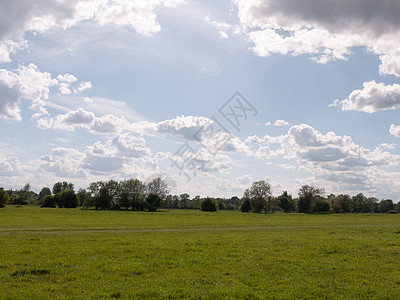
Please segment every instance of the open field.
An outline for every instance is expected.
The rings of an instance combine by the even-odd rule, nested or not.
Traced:
[[[96,298],[136,298],[251,299],[272,298],[276,299],[315,298],[340,299],[358,298],[391,299],[400,298],[400,215],[353,215],[247,214],[231,211],[219,211],[215,213],[177,210],[153,213],[118,211],[88,211],[77,209],[42,209],[34,207],[8,207],[0,210],[0,299],[62,298],[73,299]]]

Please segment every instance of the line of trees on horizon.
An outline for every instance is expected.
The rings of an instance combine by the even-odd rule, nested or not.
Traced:
[[[274,212],[293,213],[297,212],[302,213],[393,213],[400,212],[400,203],[395,203],[390,199],[380,200],[374,197],[367,197],[360,193],[354,196],[344,194],[336,195],[332,194],[325,196],[324,188],[317,188],[307,185],[301,187],[296,198],[284,191],[280,196],[272,196],[270,184],[263,180],[254,182],[250,188],[246,189],[242,197],[218,198],[196,196],[191,199],[189,194],[171,195],[168,184],[160,178],[156,178],[146,184],[138,179],[129,179],[118,182],[113,180],[92,182],[87,189],[80,189],[76,192],[72,183],[65,181],[56,182],[52,189],[44,186],[38,194],[32,191],[29,183],[17,191],[0,189],[0,208],[7,204],[16,205],[38,205],[45,207],[75,208],[79,206],[88,209],[119,210],[123,209],[137,211],[156,211],[161,208],[168,209],[200,209],[205,211],[228,210],[239,210],[243,212],[266,213]]]

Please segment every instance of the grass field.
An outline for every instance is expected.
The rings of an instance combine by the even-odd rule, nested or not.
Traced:
[[[400,215],[352,215],[248,214],[232,211],[219,211],[215,213],[206,213],[198,211],[175,210],[153,213],[118,211],[91,211],[76,209],[46,209],[34,207],[7,207],[0,210],[0,299],[52,299],[56,298],[73,299],[99,298],[166,299],[186,298],[197,299],[299,299],[400,299]]]

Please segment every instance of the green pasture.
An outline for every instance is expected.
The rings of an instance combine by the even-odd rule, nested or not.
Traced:
[[[72,209],[47,209],[35,207],[14,207],[8,206],[0,210],[0,299],[111,299],[115,298],[148,299],[367,299],[400,299],[400,215],[357,215],[249,214],[232,211],[220,211],[213,213],[184,210],[172,210],[153,213],[125,211],[103,211]]]

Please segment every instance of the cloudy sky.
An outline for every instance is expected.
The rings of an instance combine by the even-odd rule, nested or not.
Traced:
[[[396,0],[220,0],[1,0],[0,9],[0,186],[16,189],[29,182],[35,192],[60,180],[72,181],[78,189],[98,180],[138,178],[144,181],[159,174],[177,185],[174,192],[205,196],[240,196],[253,181],[265,179],[272,185],[273,195],[279,195],[284,189],[295,195],[302,184],[325,187],[327,193],[363,194],[400,201],[400,17],[400,2]]]

